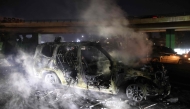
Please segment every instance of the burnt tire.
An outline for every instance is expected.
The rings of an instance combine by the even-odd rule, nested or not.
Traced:
[[[139,84],[132,84],[128,85],[126,89],[126,93],[127,99],[132,101],[139,102],[143,100],[145,98],[146,94],[145,88],[143,88],[143,86]]]

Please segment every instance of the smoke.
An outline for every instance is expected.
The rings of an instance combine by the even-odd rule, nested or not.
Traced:
[[[96,29],[96,33],[92,33],[99,35],[99,36],[107,38],[109,40],[106,40],[107,44],[107,48],[105,49],[110,49],[110,54],[117,59],[121,61],[122,60],[125,64],[132,65],[136,65],[140,62],[144,62],[144,61],[146,57],[151,51],[152,42],[148,39],[146,34],[144,33],[138,32],[131,28],[129,28],[129,22],[126,18],[126,13],[118,6],[114,0],[91,0],[91,2],[88,8],[83,13],[80,18],[90,21],[90,20],[96,22],[97,26],[92,29]]]
[[[87,109],[93,109],[99,107],[99,108],[106,107],[104,108],[114,109],[114,105],[116,107],[118,103],[116,102],[120,102],[120,106],[124,107],[128,107],[129,105],[116,98],[112,98],[113,95],[106,94],[99,92],[95,92],[87,90],[78,89],[71,86],[72,87],[65,86],[58,88],[48,83],[47,83],[40,79],[35,77],[33,73],[34,73],[32,69],[33,56],[30,55],[22,51],[19,51],[19,55],[15,58],[16,63],[17,63],[16,67],[12,66],[7,67],[1,70],[0,75],[1,73],[0,83],[1,81],[0,88],[0,102],[1,106],[0,108],[7,109],[80,109],[78,108]],[[13,65],[10,60],[10,65]],[[11,70],[9,70],[5,69],[8,68],[9,69]]]
[[[32,64],[33,60],[31,55],[20,51],[20,55],[16,59],[16,63],[18,63],[19,67],[11,69],[11,71],[1,72],[7,76],[2,78],[0,88],[1,89],[0,96],[3,97],[0,101],[2,105],[2,108],[7,109],[66,109],[70,109],[89,108],[93,105],[94,107],[98,105],[112,109],[113,108],[125,108],[129,106],[127,104],[118,99],[109,99],[110,97],[96,92],[84,91],[77,89],[65,87],[61,89],[56,89],[56,87],[44,82],[33,76]],[[136,60],[142,59],[144,57],[150,52],[152,43],[146,39],[146,35],[139,32],[136,32],[132,29],[128,27],[129,23],[127,19],[125,19],[125,13],[116,5],[114,1],[106,0],[92,0],[85,12],[82,14],[82,18],[88,20],[100,21],[96,23],[99,24],[96,31],[98,35],[109,39],[109,43],[108,47],[111,48],[110,53],[111,55],[119,60],[122,60],[125,64],[129,64],[134,65]],[[107,71],[110,69],[104,69]],[[101,101],[97,101],[98,98]],[[16,69],[16,71],[12,70]]]

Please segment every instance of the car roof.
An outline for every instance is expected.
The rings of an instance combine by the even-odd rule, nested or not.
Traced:
[[[153,47],[153,51],[156,51],[168,53],[175,53],[175,51],[171,48],[170,48],[163,46],[154,45]]]
[[[101,46],[101,44],[96,42],[84,41],[82,42],[58,42],[60,43],[52,42],[48,42],[40,44],[38,45],[83,45],[86,46],[84,45],[95,46]]]

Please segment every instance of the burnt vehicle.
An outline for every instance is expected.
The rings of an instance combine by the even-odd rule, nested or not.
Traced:
[[[161,95],[164,97],[169,95],[171,86],[170,85],[166,73],[167,71],[162,67],[158,68],[157,65],[154,69],[153,66],[147,65],[137,68],[132,68],[114,60],[101,46],[99,43],[91,42],[63,42],[61,43],[46,43],[38,45],[34,56],[34,60],[33,67],[35,75],[45,81],[50,83],[54,85],[61,84],[67,86],[76,87],[88,90],[98,91],[113,94],[118,94],[124,92],[127,99],[132,100],[137,102],[146,99],[147,96],[154,96]]]

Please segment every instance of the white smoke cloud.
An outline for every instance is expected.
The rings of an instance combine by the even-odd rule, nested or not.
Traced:
[[[129,106],[129,105],[117,99],[111,99],[109,98],[113,95],[109,95],[102,93],[96,92],[92,92],[88,90],[84,90],[66,86],[59,89],[39,79],[34,76],[32,68],[33,56],[30,55],[22,51],[20,51],[18,56],[16,57],[16,61],[19,66],[16,66],[17,70],[10,66],[10,68],[12,68],[10,72],[4,72],[0,72],[0,74],[2,74],[6,73],[5,77],[1,77],[0,92],[0,96],[4,98],[0,98],[0,103],[3,104],[2,107],[4,109],[77,109],[81,108],[84,109],[90,109],[92,105],[93,109],[97,107],[104,107],[112,109],[117,103],[116,102],[120,102],[120,106],[124,107]],[[110,107],[110,102],[114,102],[116,103],[111,105],[113,106]]]
[[[1,81],[2,84],[0,86],[2,91],[0,93],[1,96],[5,96],[5,100],[3,108],[6,109],[65,109],[70,109],[89,108],[95,102],[91,100],[98,99],[104,100],[108,97],[104,97],[98,93],[88,92],[88,94],[80,90],[69,88],[60,89],[60,91],[54,90],[51,85],[45,83],[37,79],[33,75],[32,65],[33,59],[32,61],[32,56],[20,51],[20,55],[17,57],[16,62],[22,65],[23,71],[9,74],[7,79]],[[125,13],[116,5],[114,1],[108,0],[92,0],[90,5],[82,15],[82,18],[88,20],[100,20],[109,21],[108,23],[104,22],[101,22],[101,25],[97,26],[97,34],[104,37],[115,40],[113,41],[118,47],[113,46],[113,51],[110,51],[112,56],[121,60],[125,63],[128,64],[134,65],[134,61],[137,59],[140,59],[145,56],[150,52],[151,48],[151,42],[148,40],[146,40],[146,35],[139,32],[135,32],[132,28],[128,28],[129,21],[125,18]],[[126,103],[122,102],[118,99],[114,99],[117,108],[123,108],[130,107]],[[110,105],[110,104],[114,105],[113,100],[102,103],[101,104],[111,109],[115,107]],[[46,91],[41,95],[36,97],[36,90],[39,90],[39,92]],[[59,98],[57,102],[56,100],[57,96]],[[49,89],[51,86],[51,90]]]
[[[82,15],[82,19],[90,20],[96,22],[97,25],[96,30],[97,33],[93,33],[100,36],[105,37],[111,39],[107,41],[113,40],[111,44],[109,41],[109,46],[113,51],[110,53],[113,57],[118,58],[118,57],[126,64],[131,65],[135,65],[139,62],[134,62],[137,60],[142,62],[144,59],[151,51],[152,42],[149,40],[147,40],[147,35],[144,33],[134,31],[132,28],[129,28],[129,22],[126,18],[126,13],[112,0],[92,0],[90,5]]]

